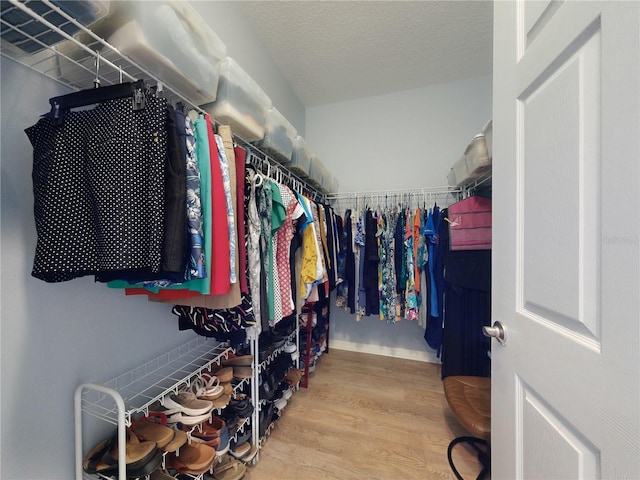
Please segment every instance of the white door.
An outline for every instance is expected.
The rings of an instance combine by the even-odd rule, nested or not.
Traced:
[[[494,2],[493,284],[492,317],[506,326],[506,346],[492,342],[492,479],[640,479],[640,1],[593,1]]]

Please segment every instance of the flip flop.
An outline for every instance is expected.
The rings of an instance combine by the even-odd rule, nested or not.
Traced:
[[[222,361],[221,364],[223,366],[251,366],[253,362],[253,355],[241,355],[243,356],[230,357]]]
[[[193,416],[207,414],[213,409],[213,404],[211,401],[198,399],[194,393],[190,392],[181,392],[177,394],[170,394],[165,396],[162,403],[168,409],[177,411],[184,414]]]
[[[210,375],[205,373],[200,378],[196,378],[192,383],[191,390],[198,398],[206,400],[215,400],[224,394],[224,386],[220,384],[218,377],[214,375]]]
[[[125,447],[125,461],[128,469],[138,469],[144,467],[154,456],[157,451],[155,442],[149,441],[145,441],[141,442],[137,436],[131,429],[127,428],[126,435],[127,439]],[[112,465],[117,465],[119,457],[119,447],[116,434],[114,437],[116,440],[112,442],[111,446],[103,456],[102,461],[107,464]]]
[[[174,452],[181,448],[181,447],[187,443],[188,438],[186,432],[177,430],[174,430],[175,434],[173,440],[168,443],[165,447],[161,449],[161,451],[168,452]]]
[[[148,416],[135,420],[131,428],[138,437],[144,440],[152,441],[156,443],[157,448],[161,449],[171,442],[175,436],[175,431],[171,428],[166,426],[167,418],[164,414],[151,412]]]
[[[135,478],[148,475],[159,467],[162,461],[162,456],[155,447],[155,442],[141,442],[128,428],[127,433],[128,438],[126,447],[126,472],[127,478]],[[119,474],[117,434],[108,439],[100,442],[88,453],[83,462],[83,469],[90,474],[99,474],[107,477]]]
[[[231,456],[225,455],[220,462],[214,465],[213,478],[216,480],[241,480],[248,468],[241,462],[232,458]]]
[[[211,371],[211,374],[216,376],[221,384],[227,383],[232,381],[233,375],[233,367],[217,367]]]
[[[166,459],[167,468],[171,470],[175,470],[179,473],[185,473],[198,475],[207,472],[211,467],[215,459],[216,451],[211,447],[201,443],[193,442],[193,443],[184,445],[180,450],[179,456],[172,453],[167,454]]]

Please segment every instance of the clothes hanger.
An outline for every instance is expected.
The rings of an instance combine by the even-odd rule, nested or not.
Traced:
[[[94,88],[80,91],[60,96],[49,98],[51,109],[47,116],[55,120],[54,124],[60,124],[64,116],[70,109],[104,102],[110,100],[127,97],[133,97],[133,110],[142,110],[145,106],[145,85],[143,80],[139,80],[135,82],[127,82],[100,88],[99,67],[99,63],[100,55],[97,51],[96,62],[96,76],[94,80]]]

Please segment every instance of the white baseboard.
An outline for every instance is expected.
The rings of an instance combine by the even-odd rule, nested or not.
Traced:
[[[337,339],[330,339],[330,349],[344,350],[348,351],[379,355],[431,363],[441,363],[437,357],[435,352],[431,351],[418,351],[394,347],[390,347],[368,344],[351,342]]]

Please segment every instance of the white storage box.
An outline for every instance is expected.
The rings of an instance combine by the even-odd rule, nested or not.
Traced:
[[[479,134],[475,136],[467,147],[464,156],[455,162],[448,175],[448,184],[454,186],[460,186],[467,185],[479,179],[491,171],[492,166],[491,149],[490,145],[492,137],[492,121],[490,120],[483,129],[484,133]],[[487,133],[489,137],[489,141],[487,141]]]
[[[489,158],[492,159],[492,120],[491,118],[483,128],[483,132],[482,133],[484,134],[486,143],[487,151]]]
[[[468,170],[466,156],[463,156],[455,162],[448,175],[449,185],[454,186],[458,186],[464,184],[469,177],[469,172]]]
[[[106,40],[134,61],[163,81],[174,87],[188,99],[198,104],[214,101],[217,95],[221,61],[226,57],[226,46],[187,2],[175,1],[156,1],[152,2],[118,2],[118,14],[125,22]]]
[[[294,138],[292,155],[291,160],[291,164],[289,165],[289,169],[302,178],[306,178],[309,176],[311,164],[311,160],[313,153],[304,138],[298,135]]]
[[[334,192],[332,188],[334,180],[334,176],[330,174],[328,169],[325,168],[324,174],[320,182],[319,190],[325,194]]]
[[[473,139],[465,151],[465,158],[467,163],[468,177],[465,181],[474,181],[490,171],[491,171],[492,162],[488,152],[486,140],[484,134],[478,134]]]
[[[231,127],[232,132],[237,134],[246,141],[252,142],[264,139],[268,111],[271,107],[271,100],[259,86],[231,57],[227,57],[222,63],[220,71],[220,80],[216,102],[201,106],[217,121]]]
[[[257,142],[257,146],[276,160],[281,163],[290,163],[293,149],[293,142],[297,134],[296,130],[286,118],[275,108],[271,108],[267,113],[267,118],[264,139]]]
[[[113,2],[110,15],[92,26],[92,31],[159,80],[173,88],[185,99],[197,105],[214,101],[217,95],[221,64],[226,55],[226,46],[187,2],[171,0],[148,2]],[[84,66],[91,72],[95,71],[94,58],[70,41],[60,45],[60,51]],[[87,83],[87,71],[61,57],[61,76],[73,83]],[[120,56],[105,46],[100,52],[102,57],[118,65],[123,65],[125,70],[141,79],[150,80],[143,72],[138,75],[130,70]],[[94,49],[100,45],[87,35],[81,32],[75,38]],[[117,82],[117,73],[103,64],[100,73]]]
[[[311,159],[309,171],[309,175],[306,181],[315,188],[319,188],[322,184],[323,179],[326,171],[320,159],[314,154]]]
[[[339,184],[338,180],[336,176],[331,176],[328,192],[326,193],[338,193],[339,189]]]

